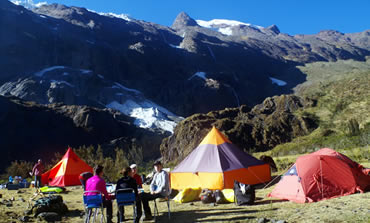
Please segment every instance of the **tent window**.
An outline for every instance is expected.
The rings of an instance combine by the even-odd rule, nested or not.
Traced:
[[[294,165],[283,175],[286,176],[290,176],[294,175],[298,176],[296,168],[296,165]]]

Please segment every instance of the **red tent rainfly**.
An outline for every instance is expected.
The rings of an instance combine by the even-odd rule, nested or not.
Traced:
[[[370,190],[370,176],[366,174],[364,168],[344,155],[328,148],[324,148],[316,152],[299,157],[294,165],[284,174],[279,182],[274,189],[268,196],[293,201],[298,203],[313,202],[317,202],[318,201],[365,191]]]
[[[61,160],[51,169],[42,175],[42,183],[51,186],[72,186],[81,184],[79,180],[79,175],[84,172],[89,172],[93,173],[93,169],[76,155],[70,147],[67,151]]]

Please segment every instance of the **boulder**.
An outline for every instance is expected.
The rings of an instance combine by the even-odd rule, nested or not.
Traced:
[[[60,221],[62,220],[61,216],[57,213],[53,212],[43,212],[38,215],[38,219],[42,220],[40,221],[53,222]]]

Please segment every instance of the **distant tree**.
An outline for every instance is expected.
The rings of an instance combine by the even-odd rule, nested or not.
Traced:
[[[6,168],[6,175],[9,176],[20,176],[23,178],[25,178],[30,177],[29,173],[32,169],[33,168],[33,164],[32,162],[22,161],[13,161],[10,166]]]

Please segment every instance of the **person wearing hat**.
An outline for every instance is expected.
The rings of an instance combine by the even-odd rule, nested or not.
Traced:
[[[140,194],[142,202],[145,215],[144,221],[147,220],[151,220],[153,219],[149,205],[149,201],[154,200],[157,198],[164,198],[168,196],[170,191],[169,184],[169,176],[167,172],[163,170],[163,167],[160,161],[156,161],[154,164],[154,168],[156,172],[150,185],[150,193],[142,193]]]
[[[133,177],[135,179],[138,186],[138,188],[142,188],[142,183],[143,183],[141,178],[137,173],[137,165],[135,164],[131,164],[130,167],[132,171]]]

